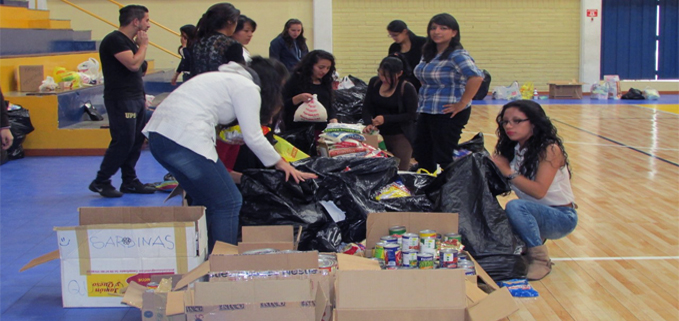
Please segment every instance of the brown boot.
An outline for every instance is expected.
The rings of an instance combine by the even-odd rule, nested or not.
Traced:
[[[539,280],[543,278],[551,272],[551,268],[552,264],[548,254],[548,250],[546,245],[540,245],[532,248],[528,248],[529,264],[527,276],[527,280]]]

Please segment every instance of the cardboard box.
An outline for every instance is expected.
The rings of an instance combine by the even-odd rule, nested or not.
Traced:
[[[22,268],[21,271],[56,258],[61,258],[62,298],[64,307],[120,307],[120,291],[133,281],[142,285],[149,283],[153,275],[186,273],[204,263],[207,256],[207,232],[204,211],[204,207],[120,207],[98,208],[80,208],[80,225],[72,227],[56,227],[59,250],[47,254],[35,259]]]
[[[414,270],[386,270],[380,271],[352,270],[343,268],[342,262],[345,256],[337,255],[340,266],[336,274],[334,321],[348,321],[369,320],[374,321],[425,320],[458,321],[488,321],[502,319],[519,309],[507,288],[499,288],[483,269],[474,259],[477,273],[476,277],[465,277],[463,271],[458,269]],[[369,213],[367,221],[367,231],[366,248],[370,250],[381,236],[388,234],[388,228],[397,225],[404,225],[408,231],[416,233],[424,229],[435,229],[440,233],[457,232],[458,215],[451,213]],[[481,290],[476,283],[477,276],[492,289],[492,293],[488,294]]]
[[[24,92],[38,92],[41,84],[44,79],[44,65],[23,65],[17,67],[16,72],[17,90]]]
[[[293,228],[293,225],[283,225],[279,226],[242,226],[242,242],[239,242],[238,247],[239,254],[249,251],[270,248],[280,250],[296,250],[296,246]],[[301,228],[300,230],[300,235],[301,237]]]
[[[548,83],[549,85],[549,99],[582,99],[582,86],[584,83],[573,81],[553,81]]]

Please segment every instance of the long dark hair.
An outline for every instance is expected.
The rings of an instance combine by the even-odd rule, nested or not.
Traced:
[[[332,86],[333,78],[333,74],[335,71],[335,57],[330,53],[323,50],[313,50],[306,55],[302,59],[295,67],[293,71],[293,76],[298,77],[304,89],[310,87],[313,83],[312,78],[314,65],[322,59],[330,60],[331,66],[325,76],[321,80],[321,85],[328,88],[328,92],[333,93]]]
[[[187,38],[187,43],[186,48],[190,47],[193,43],[195,39],[196,32],[196,28],[194,25],[188,24],[183,26],[178,30],[180,30],[180,34],[185,34]],[[181,51],[182,47],[180,46],[179,45],[178,51],[181,56]]]
[[[212,5],[201,17],[197,25],[196,37],[199,39],[209,36],[226,27],[230,23],[236,24],[240,15],[240,11],[231,4],[224,2]]]
[[[515,147],[518,142],[510,140],[501,124],[505,111],[509,108],[516,108],[520,111],[525,114],[530,123],[533,127],[533,133],[528,139],[525,144],[526,151],[523,162],[519,170],[520,174],[534,180],[540,161],[545,159],[548,146],[555,144],[560,148],[564,156],[565,166],[570,170],[568,156],[564,148],[562,139],[558,136],[556,128],[539,104],[530,100],[518,100],[505,104],[496,119],[498,125],[497,134],[498,139],[495,149],[495,153],[505,157],[510,162],[514,159]]]
[[[285,24],[281,36],[285,41],[288,48],[293,48],[293,41],[297,43],[298,48],[302,51],[307,51],[308,49],[306,42],[306,38],[304,36],[304,29],[303,25],[301,21],[293,18],[288,20]],[[300,34],[295,40],[290,36],[288,31],[292,25],[296,25],[294,24],[298,24],[302,26]]]
[[[411,44],[413,44],[417,35],[411,30],[410,30],[405,22],[401,20],[393,20],[388,24],[387,29],[388,31],[393,32],[400,33],[404,31],[402,30],[407,30],[409,39],[411,42]]]
[[[267,59],[260,56],[253,56],[249,67],[257,73],[260,81],[261,108],[260,109],[260,120],[263,124],[267,124],[283,105],[282,94],[283,81],[288,78],[288,69],[281,63],[274,59]]]
[[[441,55],[441,59],[445,59],[452,51],[459,49],[464,49],[460,41],[461,38],[459,24],[453,16],[447,13],[442,13],[436,15],[431,18],[428,24],[426,42],[423,48],[423,58],[425,62],[429,62],[437,56],[437,45],[431,38],[429,31],[434,23],[438,25],[446,26],[451,29],[457,31],[457,34],[451,40],[449,46]]]
[[[389,90],[392,90],[398,85],[399,79],[398,73],[402,72],[404,69],[404,62],[400,56],[388,56],[382,60],[377,71],[381,70],[386,78],[390,79]]]

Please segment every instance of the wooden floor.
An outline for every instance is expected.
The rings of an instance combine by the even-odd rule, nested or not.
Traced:
[[[565,238],[546,242],[555,265],[552,273],[541,281],[530,283],[540,294],[539,298],[515,299],[521,309],[507,319],[513,320],[679,320],[679,115],[657,109],[623,104],[617,105],[545,105],[545,110],[555,124],[567,150],[572,168],[572,184],[579,210],[579,223],[574,232]],[[475,106],[462,140],[470,139],[477,131],[486,133],[486,148],[491,152],[496,142],[494,120],[501,106]],[[500,200],[503,204],[516,196],[512,195]]]

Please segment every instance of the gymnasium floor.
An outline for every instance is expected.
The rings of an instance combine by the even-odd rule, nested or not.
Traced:
[[[679,96],[667,94],[658,101],[541,100],[563,138],[573,170],[572,182],[579,209],[579,225],[569,237],[547,243],[556,266],[548,277],[531,285],[540,293],[540,298],[516,299],[520,308],[509,320],[679,320]],[[167,194],[127,195],[118,199],[105,199],[89,191],[87,187],[97,171],[102,157],[35,157],[12,161],[0,167],[0,320],[141,320],[139,310],[131,308],[85,309],[65,309],[61,307],[60,266],[56,260],[21,273],[19,269],[33,258],[56,249],[56,237],[53,227],[78,225],[77,208],[85,206],[148,206],[179,205],[178,199],[162,203]],[[486,148],[492,151],[495,141],[495,119],[500,107],[497,101],[487,100],[476,104],[462,140],[467,140],[478,132],[486,133]],[[137,167],[141,180],[147,182],[159,181],[166,172],[154,160],[148,151],[144,151]],[[514,196],[499,199],[503,204]],[[119,175],[114,181],[115,187],[120,184]]]

